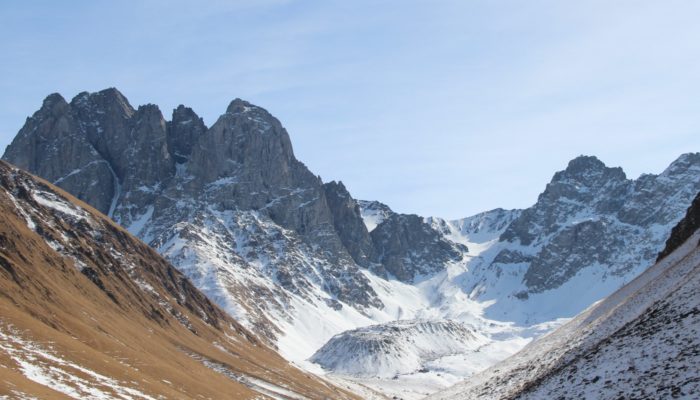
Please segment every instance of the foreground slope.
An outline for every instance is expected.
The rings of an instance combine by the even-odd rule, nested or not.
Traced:
[[[700,392],[700,380],[696,372],[700,369],[700,197],[698,194],[684,219],[675,228],[658,262],[633,281],[604,300],[590,308],[556,331],[529,345],[516,355],[454,387],[429,398],[433,399],[470,399],[481,398],[496,399],[587,398],[649,398],[691,398]]]
[[[348,394],[294,368],[207,299],[186,278],[151,249],[106,218],[69,195],[26,173],[0,162],[0,366],[0,397],[155,399],[160,398],[241,398],[301,399],[352,398]]]

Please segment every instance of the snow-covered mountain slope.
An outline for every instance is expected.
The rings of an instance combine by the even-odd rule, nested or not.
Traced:
[[[482,251],[469,265],[470,272],[463,277],[462,286],[475,300],[495,302],[486,312],[486,317],[528,325],[548,321],[558,317],[571,317],[632,279],[651,265],[672,228],[682,217],[686,206],[700,189],[700,153],[689,153],[681,156],[659,175],[646,174],[635,180],[627,179],[620,168],[609,168],[594,157],[580,157],[571,161],[566,169],[557,173],[533,206],[522,211],[501,234],[498,241]]]
[[[500,208],[477,214],[473,216],[453,221],[448,221],[440,218],[432,217],[427,218],[426,221],[444,236],[448,240],[466,245],[469,250],[467,254],[474,256],[479,254],[490,247],[497,242],[500,237],[512,222],[520,216],[522,210],[505,210]]]
[[[350,394],[293,367],[209,300],[180,273],[153,250],[92,208],[46,182],[0,161],[0,398],[85,399],[161,399],[227,398],[248,399],[356,398]]]
[[[51,181],[102,211],[161,253],[221,307],[296,362],[303,363],[337,333],[370,325],[408,319],[449,319],[469,325],[494,345],[481,352],[466,352],[460,356],[470,367],[448,368],[429,362],[433,372],[443,368],[439,379],[432,375],[432,390],[485,367],[517,350],[525,343],[620,287],[651,263],[669,230],[699,187],[700,154],[683,155],[659,176],[647,175],[628,181],[620,169],[608,168],[593,157],[579,157],[557,174],[533,207],[523,210],[493,210],[455,222],[395,213],[381,203],[356,201],[341,183],[324,183],[295,158],[289,136],[279,121],[263,109],[236,98],[210,128],[191,109],[181,106],[174,110],[171,121],[166,121],[157,106],[147,105],[134,110],[123,95],[113,88],[96,93],[81,93],[68,103],[58,94],[51,95],[18,133],[2,158]],[[391,381],[403,385],[417,374],[408,374]]]
[[[447,356],[475,350],[487,342],[485,338],[481,337],[473,330],[457,322],[444,320],[402,320],[379,325],[375,325],[344,332],[335,336],[311,357],[311,361],[337,373],[363,377],[391,378],[399,374],[404,374],[426,370],[424,363]]]
[[[605,399],[622,398],[648,399],[669,398],[694,398],[700,391],[700,382],[697,373],[700,367],[700,256],[700,195],[698,195],[683,221],[669,239],[665,257],[628,284],[554,332],[534,342],[512,357],[454,387],[429,397],[433,399],[470,399],[483,398],[496,399],[589,398]]]

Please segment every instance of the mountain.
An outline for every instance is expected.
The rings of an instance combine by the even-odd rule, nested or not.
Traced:
[[[683,154],[660,174],[628,179],[620,168],[610,168],[594,157],[580,156],[555,175],[533,206],[523,210],[496,209],[456,221],[397,213],[378,201],[356,201],[341,182],[324,182],[294,157],[290,138],[280,122],[264,109],[236,98],[210,128],[189,107],[177,106],[168,122],[154,104],[134,109],[116,88],[94,93],[81,93],[68,103],[57,93],[46,98],[40,110],[29,118],[2,158],[21,168],[40,175],[102,211],[160,253],[220,307],[296,363],[320,373],[332,373],[306,361],[335,335],[365,327],[409,320],[452,321],[466,326],[488,341],[478,352],[454,347],[455,354],[435,360],[423,356],[420,369],[390,379],[390,394],[408,398],[425,395],[424,386],[436,390],[501,360],[620,287],[651,265],[674,224],[683,216],[685,206],[700,189],[700,153]],[[363,340],[369,336],[356,335],[353,340]]]
[[[3,366],[0,370],[0,396],[4,398],[112,398],[116,399],[195,398],[255,398],[295,399],[355,398],[350,394],[295,368],[210,301],[184,276],[151,249],[95,210],[50,184],[0,161],[0,358]]]
[[[290,353],[301,348],[309,355],[332,335],[346,329],[395,318],[380,311],[385,307],[366,275],[366,269],[384,277],[395,276],[407,281],[422,273],[439,270],[443,260],[461,257],[455,246],[441,240],[418,216],[396,217],[391,226],[372,237],[362,221],[360,210],[341,182],[324,183],[294,157],[289,136],[277,119],[261,108],[236,98],[210,128],[189,108],[181,106],[173,111],[171,122],[165,120],[156,105],[145,105],[135,110],[118,90],[110,89],[95,93],[80,93],[68,103],[58,93],[46,97],[40,110],[28,119],[2,158],[46,179],[96,207],[160,252],[214,301],[247,326]],[[425,267],[420,262],[433,253],[439,258]],[[405,234],[418,225],[422,229],[418,236]],[[319,337],[308,333],[318,331],[319,320],[324,326]],[[326,316],[335,315],[335,323]]]
[[[481,398],[504,399],[579,398],[624,398],[647,399],[670,398],[693,398],[700,390],[697,372],[700,367],[700,230],[700,194],[697,195],[683,220],[674,229],[657,263],[631,282],[554,332],[531,344],[511,358],[454,387],[430,397],[432,399],[472,399]]]
[[[594,302],[610,293],[652,265],[671,229],[682,218],[685,207],[700,189],[700,153],[689,153],[681,156],[659,175],[645,174],[636,179],[628,179],[620,168],[609,168],[595,157],[581,156],[571,161],[565,170],[557,172],[533,206],[519,212],[502,232],[497,241],[479,254],[479,259],[470,264],[471,273],[463,282],[466,290],[475,298],[485,301],[498,299],[498,303],[489,309],[487,315],[492,318],[515,321],[525,324],[535,324],[556,318],[573,316]],[[564,303],[555,300],[569,297],[575,300]]]

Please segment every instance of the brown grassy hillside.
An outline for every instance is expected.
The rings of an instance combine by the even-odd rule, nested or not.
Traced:
[[[0,162],[0,397],[76,398],[167,399],[241,399],[253,398],[300,399],[342,399],[354,396],[293,367],[203,296],[188,280],[152,250],[93,209],[42,180]]]

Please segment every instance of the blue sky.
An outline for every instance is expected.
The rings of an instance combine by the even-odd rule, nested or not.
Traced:
[[[114,85],[134,104],[157,103],[167,118],[178,104],[190,105],[211,125],[232,99],[238,96],[266,108],[279,118],[290,133],[297,157],[325,180],[342,180],[356,198],[381,200],[398,211],[457,218],[495,207],[525,207],[531,205],[555,171],[564,168],[569,159],[581,154],[594,154],[610,166],[622,166],[631,178],[645,172],[658,173],[681,153],[700,150],[700,2],[694,1],[307,1],[219,1],[201,2],[159,1],[117,2],[99,1],[2,1],[0,5],[0,147],[4,148],[49,92],[59,92],[69,99],[82,90],[95,91]]]

